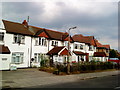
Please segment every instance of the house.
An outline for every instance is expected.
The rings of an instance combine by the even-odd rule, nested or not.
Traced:
[[[30,67],[30,63],[31,47],[31,36],[32,36],[35,34],[30,31],[28,31],[27,27],[23,24],[18,23],[5,20],[3,20],[3,25],[4,23],[5,30],[1,30],[4,31],[4,35],[3,38],[4,36],[3,42],[2,44],[8,47],[11,53],[10,54],[10,58],[9,69],[14,66],[18,68],[23,68]]]
[[[110,49],[110,45],[102,45],[99,41],[95,39],[96,45],[97,45],[96,52],[94,52],[94,55],[95,59],[103,62],[108,61]]]
[[[74,42],[72,51],[73,51],[74,54],[73,55],[75,59],[75,60],[80,61],[89,61],[93,60],[93,55],[96,50],[96,44],[94,38],[94,36],[83,36],[82,34],[79,34],[75,35],[72,37]]]
[[[28,22],[25,20],[21,23],[14,22],[5,20],[2,20],[5,28],[0,30],[0,36],[3,38],[0,38],[0,46],[2,49],[0,55],[2,57],[0,57],[2,61],[0,63],[2,66],[1,65],[0,70],[5,70],[10,69],[13,67],[20,68],[35,67],[39,67],[41,66],[40,62],[44,59],[48,59],[50,60],[50,64],[51,66],[55,63],[62,63],[66,64],[68,59],[68,54],[70,57],[69,61],[71,62],[74,61],[78,62],[81,61],[90,61],[96,58],[96,59],[105,57],[105,59],[108,58],[109,54],[109,49],[110,49],[109,45],[103,45],[99,43],[95,38],[94,40],[94,36],[83,36],[82,34],[78,34],[71,37],[67,32],[61,32],[44,28],[37,27],[29,25],[28,26]],[[68,41],[71,41],[69,42],[70,44],[68,49]],[[100,56],[98,58],[98,52]],[[3,52],[5,51],[6,53]],[[100,60],[103,61],[105,60]]]
[[[3,45],[0,45],[0,70],[5,70],[9,69],[10,61],[10,57],[11,59],[10,54],[11,53],[8,47]]]
[[[16,66],[17,68],[34,67],[40,67],[41,56],[44,56],[44,58],[49,58],[46,54],[51,50],[57,46],[64,46],[64,40],[68,35],[67,33],[55,31],[47,29],[37,27],[29,25],[28,24],[25,19],[22,23],[10,22],[12,21],[3,20],[4,26],[5,26],[5,30],[1,30],[5,32],[4,33],[3,38],[4,36],[4,42],[2,42],[2,44],[8,46],[10,50],[11,54],[10,55],[10,62],[9,69],[12,66]]]

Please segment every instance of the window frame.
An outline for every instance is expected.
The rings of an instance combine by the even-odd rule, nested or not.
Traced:
[[[14,34],[13,37],[13,43],[16,44],[25,44],[25,36],[24,35]]]
[[[84,49],[82,44],[80,44],[80,49],[83,50]]]
[[[13,52],[12,55],[12,64],[20,64],[24,63],[24,52]],[[18,62],[17,59],[15,58],[19,57],[19,58]],[[14,61],[13,59],[14,57]],[[19,55],[16,55],[17,54]],[[13,55],[14,55],[14,56],[13,57]]]
[[[4,37],[5,33],[4,32],[0,32],[0,42],[4,42]]]
[[[52,39],[51,46],[58,46],[58,41],[53,40]]]
[[[47,48],[47,39],[44,37],[39,37],[35,38],[35,45],[38,46],[46,46]]]

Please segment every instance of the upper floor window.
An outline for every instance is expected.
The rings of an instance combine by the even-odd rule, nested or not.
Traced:
[[[78,49],[78,45],[76,44],[75,43],[74,49]]]
[[[43,37],[38,37],[40,38],[36,38],[35,43],[35,45],[47,46],[47,39]]]
[[[83,49],[83,45],[80,45],[80,49]]]
[[[25,42],[25,36],[21,35],[14,35],[14,43],[24,44]]]
[[[20,52],[21,53],[16,52],[18,53],[12,53],[12,63],[18,64],[23,63],[23,61],[24,53]]]
[[[68,41],[64,41],[64,46],[68,47],[66,46],[68,46]]]
[[[0,41],[2,41],[3,43],[4,39],[4,32],[0,32]]]
[[[93,50],[93,46],[89,46],[89,51],[92,51]]]
[[[58,46],[58,41],[52,41],[52,44],[50,45],[54,46]]]
[[[109,53],[109,51],[110,50],[106,49],[106,53]]]

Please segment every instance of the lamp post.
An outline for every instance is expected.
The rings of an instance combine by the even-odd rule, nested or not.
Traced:
[[[68,53],[67,66],[67,74],[70,74],[70,61],[69,63],[70,55],[70,30],[73,29],[78,28],[76,27],[71,27],[73,28],[69,28],[68,33],[69,37],[68,35]]]

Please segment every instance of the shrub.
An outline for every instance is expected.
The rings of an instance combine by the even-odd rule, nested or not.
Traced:
[[[74,65],[70,66],[70,72],[77,72],[78,70],[78,65]]]
[[[60,72],[67,72],[67,66],[63,65],[59,65],[58,63],[57,68]]]

